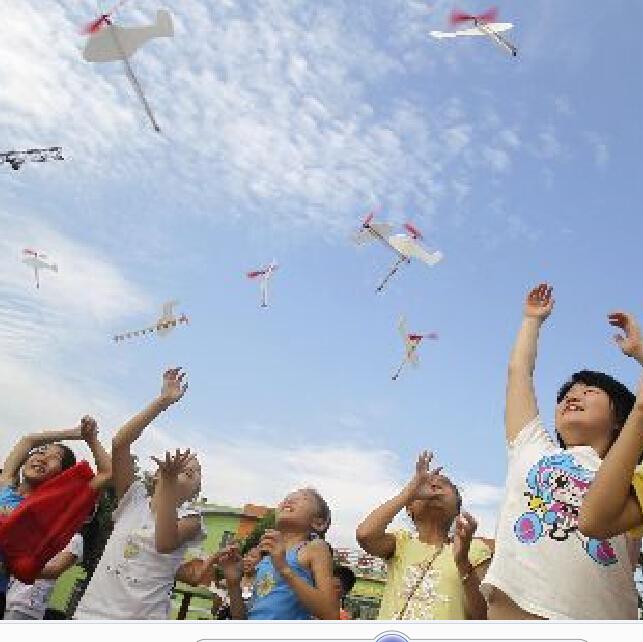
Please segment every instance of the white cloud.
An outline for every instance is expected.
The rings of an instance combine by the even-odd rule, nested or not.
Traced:
[[[509,154],[504,150],[502,149],[485,146],[482,151],[484,160],[492,167],[492,169],[498,172],[506,172],[509,168],[511,163]]]
[[[593,153],[593,158],[595,166],[600,169],[604,169],[608,164],[610,160],[610,151],[607,142],[603,136],[595,132],[585,132],[585,137],[590,146]]]

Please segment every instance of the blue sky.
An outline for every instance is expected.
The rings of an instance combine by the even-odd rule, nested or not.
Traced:
[[[179,363],[189,371],[190,389],[183,402],[153,426],[137,448],[144,458],[166,447],[192,446],[203,456],[206,496],[221,503],[273,503],[302,483],[317,485],[336,511],[335,541],[349,544],[356,521],[406,480],[418,451],[430,447],[465,491],[465,500],[489,533],[504,481],[503,402],[506,363],[527,288],[545,279],[555,285],[556,308],[543,332],[537,374],[538,393],[544,418],[551,421],[556,388],[571,371],[585,367],[606,370],[633,387],[640,372],[612,345],[607,313],[621,307],[643,317],[639,285],[642,190],[638,25],[643,9],[633,3],[587,4],[579,1],[498,2],[501,18],[516,23],[509,35],[520,51],[514,60],[485,40],[433,41],[427,31],[444,28],[452,3],[393,0],[339,2],[175,0],[163,3],[174,16],[176,37],[151,42],[132,59],[164,134],[153,133],[119,65],[93,66],[83,61],[77,27],[95,14],[94,2],[31,0],[3,9],[0,43],[0,135],[4,149],[61,144],[69,160],[0,173],[0,362],[2,451],[22,432],[46,426],[71,425],[86,411],[97,415],[107,440],[121,421],[155,395],[163,368]],[[382,247],[353,248],[348,238],[366,211],[382,205],[382,220],[415,222],[446,259],[433,268],[414,264],[396,276],[380,296],[373,291],[392,259]],[[115,346],[110,334],[147,325],[167,299],[177,299],[192,321],[165,339],[147,338]],[[439,332],[440,340],[421,347],[421,367],[390,381],[402,353],[395,323],[403,312],[414,330]],[[18,256],[25,245],[44,250],[61,265],[59,274],[45,274],[39,293]],[[275,257],[281,266],[272,283],[270,309],[260,310],[258,289],[243,274]],[[147,0],[130,0],[116,16],[122,25],[152,22],[157,5]],[[462,2],[459,7],[474,12],[488,8],[484,2]]]

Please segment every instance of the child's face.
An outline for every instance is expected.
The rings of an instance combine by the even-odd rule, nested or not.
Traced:
[[[423,499],[418,499],[411,503],[409,507],[415,521],[421,519],[425,516],[429,517],[438,513],[443,516],[445,520],[452,521],[458,513],[458,497],[455,488],[447,477],[440,475],[434,475],[420,491],[422,494]]]
[[[599,388],[581,383],[575,383],[556,407],[555,420],[556,429],[567,446],[591,445],[602,438],[610,435],[616,429],[610,399],[606,392]]]
[[[181,503],[195,498],[201,490],[201,468],[196,456],[191,456],[184,469],[177,477],[177,485],[179,492],[179,498]]]
[[[27,459],[22,468],[22,476],[23,480],[32,485],[36,485],[42,483],[58,474],[62,471],[63,450],[56,444],[48,444],[37,449],[32,452]]]
[[[306,530],[310,530],[318,527],[318,522],[322,521],[319,515],[319,507],[317,498],[313,493],[306,489],[300,489],[288,495],[278,504],[275,515],[277,527],[287,526],[291,528]]]

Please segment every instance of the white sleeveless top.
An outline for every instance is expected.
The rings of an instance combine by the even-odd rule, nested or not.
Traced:
[[[509,447],[508,473],[504,499],[497,528],[495,554],[482,585],[483,594],[488,597],[492,587],[504,591],[521,609],[538,616],[550,619],[597,619],[620,620],[637,619],[637,597],[626,537],[622,535],[604,542],[583,536],[578,529],[578,516],[583,497],[602,461],[589,445],[561,449],[545,431],[540,416],[525,426]]]

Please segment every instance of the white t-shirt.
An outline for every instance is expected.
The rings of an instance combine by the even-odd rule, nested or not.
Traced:
[[[46,610],[50,595],[55,585],[56,580],[44,579],[37,580],[31,585],[25,584],[14,578],[10,582],[6,597],[6,611],[16,611],[37,619],[43,619]],[[75,556],[77,561],[81,561],[83,553],[83,537],[77,532],[62,552],[70,553]]]
[[[183,560],[187,549],[205,537],[204,529],[192,540],[186,542],[173,552],[166,554],[156,552],[155,539],[155,519],[150,507],[150,500],[142,483],[135,480],[122,498],[113,514],[114,528],[99,563],[74,615],[74,619],[111,619],[115,620],[136,619],[168,619],[171,603],[170,599],[176,572]],[[196,509],[178,509],[179,518],[200,514]]]
[[[589,445],[561,449],[547,433],[540,418],[536,418],[525,426],[509,447],[508,473],[504,500],[499,519],[494,556],[481,588],[488,598],[492,586],[503,591],[524,611],[549,619],[597,619],[620,620],[637,619],[637,597],[626,537],[620,536],[604,541],[585,537],[578,529],[578,516],[583,497],[602,461]]]

